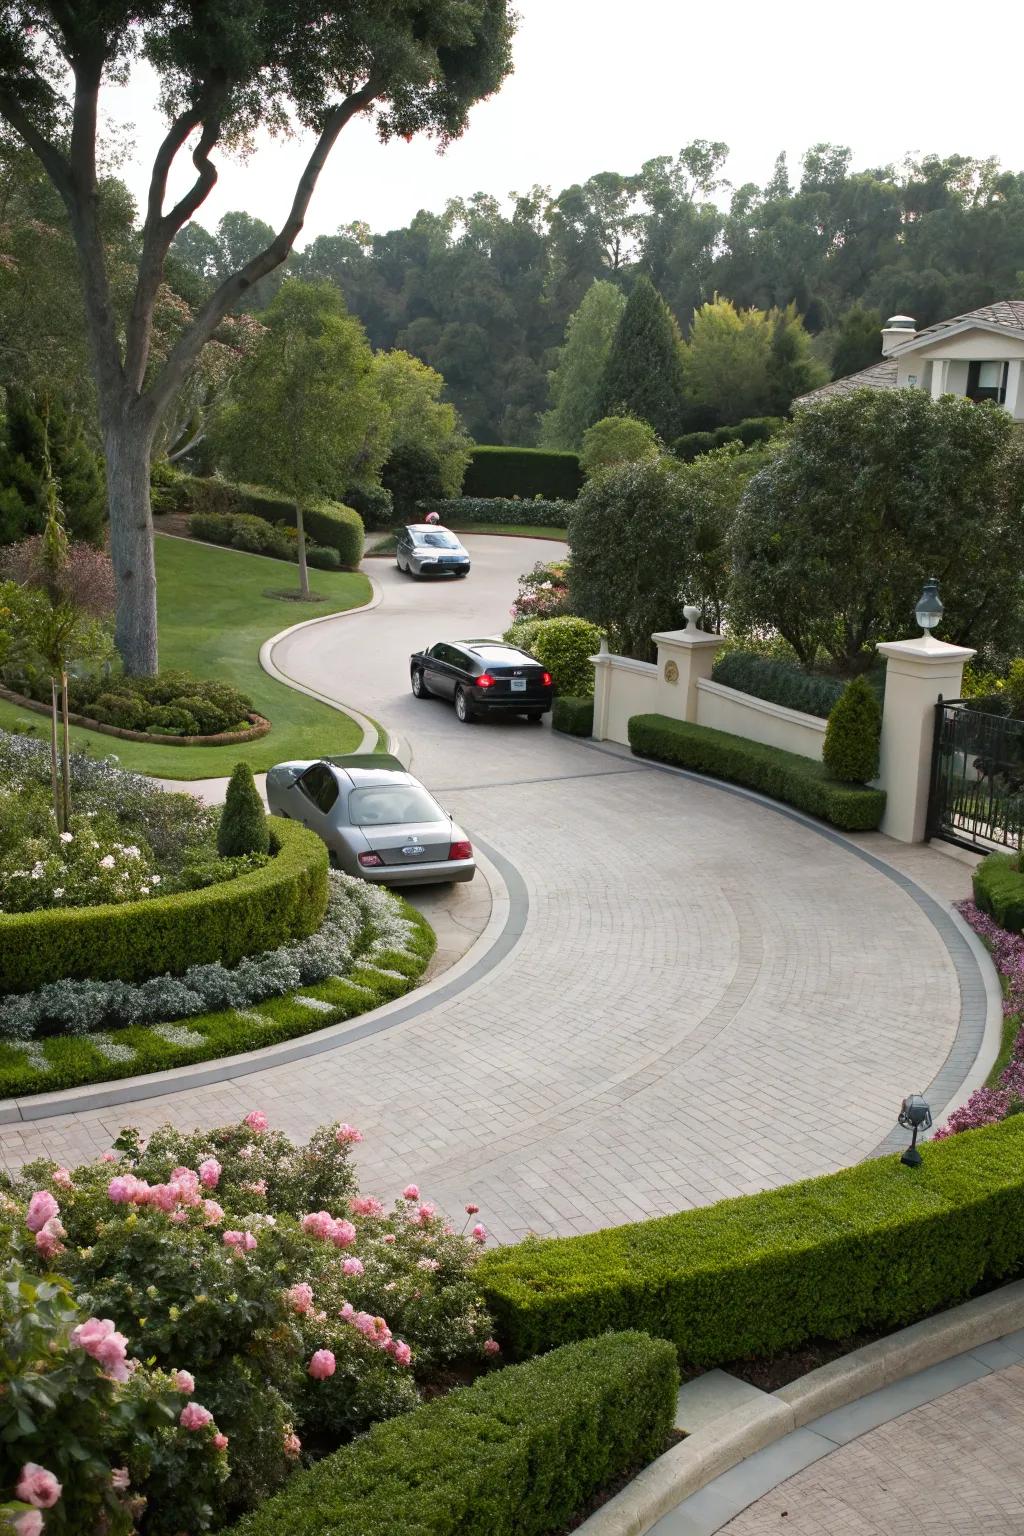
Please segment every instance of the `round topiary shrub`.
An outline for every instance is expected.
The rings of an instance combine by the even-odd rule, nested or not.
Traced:
[[[214,703],[199,695],[185,695],[172,701],[170,708],[186,712],[196,720],[199,732],[204,735],[213,735],[227,730],[239,717],[229,716]]]
[[[251,768],[247,763],[242,762],[236,765],[230,779],[217,836],[218,851],[222,857],[232,857],[252,853],[266,853],[269,849],[269,832],[265,810],[254,780]]]
[[[537,621],[533,626],[528,646],[524,646],[551,674],[558,692],[569,696],[588,697],[594,693],[594,670],[589,658],[598,652],[602,637],[602,629],[584,619],[569,615]]]
[[[121,729],[142,730],[146,728],[151,709],[145,701],[133,695],[107,692],[100,694],[92,704],[87,706],[87,712],[90,717],[101,723],[105,723]]]
[[[328,570],[336,570],[340,568],[341,560],[339,552],[335,549],[326,546],[311,544],[306,547],[306,556],[307,564],[311,567]]]
[[[830,712],[823,750],[823,760],[831,776],[838,781],[855,784],[868,784],[878,775],[881,722],[881,711],[876,693],[864,677],[857,677],[850,682]]]
[[[152,734],[162,734],[188,736],[200,734],[197,719],[188,710],[170,705],[153,707],[148,712],[148,717],[145,729]]]

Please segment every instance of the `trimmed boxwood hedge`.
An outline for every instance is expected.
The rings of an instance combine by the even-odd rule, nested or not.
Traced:
[[[892,1154],[837,1173],[661,1218],[571,1238],[524,1242],[485,1253],[476,1275],[505,1347],[513,1357],[527,1356],[619,1326],[622,1321],[673,1341],[683,1364],[708,1368],[747,1356],[768,1357],[814,1339],[843,1339],[863,1329],[890,1330],[962,1301],[982,1286],[1019,1272],[1024,1260],[1024,1116],[1014,1116],[997,1125],[922,1146],[923,1166],[908,1169]]]
[[[973,870],[972,879],[974,899],[980,909],[991,916],[1003,928],[1015,933],[1024,933],[1024,868],[1017,856],[996,853],[988,856]]]
[[[577,453],[491,445],[478,445],[473,449],[462,487],[465,497],[499,498],[516,496],[574,500],[582,487],[582,474]]]
[[[678,1379],[672,1346],[637,1332],[621,1332],[554,1351],[541,1359],[499,1371],[397,1418],[375,1425],[366,1435],[291,1478],[285,1488],[232,1528],[233,1536],[426,1536],[536,1536],[562,1531],[593,1494],[663,1452],[674,1417]]]
[[[798,664],[764,656],[754,652],[737,650],[720,653],[713,666],[712,679],[721,684],[786,707],[826,719],[844,692],[845,684],[842,679],[806,673]]]
[[[427,499],[417,502],[417,516],[423,520],[429,512],[436,512],[443,524],[455,528],[475,523],[512,526],[524,525],[565,529],[572,509],[570,501],[538,498],[525,500],[502,497],[489,498],[462,496],[448,499]]]
[[[182,975],[192,964],[220,962],[229,967],[251,954],[312,934],[320,924],[327,906],[327,848],[316,835],[300,825],[270,817],[270,848],[274,856],[266,867],[213,886],[135,902],[79,908],[53,908],[21,914],[0,915],[0,993],[21,993],[63,978],[139,981],[162,974]]]
[[[180,500],[189,512],[204,514],[249,514],[272,524],[283,522],[294,527],[296,523],[296,508],[293,499],[267,488],[206,478],[181,476]],[[304,510],[304,525],[307,538],[311,543],[336,550],[343,567],[358,568],[363,554],[364,530],[362,519],[356,511],[337,502],[324,500]]]
[[[877,829],[885,810],[885,791],[831,780],[821,762],[721,731],[655,714],[633,716],[628,723],[629,743],[635,753],[744,785],[820,818],[844,830],[863,831]]]
[[[593,698],[556,695],[552,710],[552,727],[562,732],[588,738],[593,732],[593,718],[594,702]]]

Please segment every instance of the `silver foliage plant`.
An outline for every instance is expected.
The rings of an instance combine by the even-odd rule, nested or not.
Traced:
[[[23,995],[9,995],[0,999],[0,1039],[28,1041],[43,1030],[80,1036],[103,1026],[149,1025],[232,1008],[244,1008],[344,973],[355,960],[371,960],[384,952],[406,950],[414,928],[404,917],[387,891],[332,870],[326,914],[321,927],[308,938],[251,956],[230,969],[216,963],[192,966],[180,978],[164,974],[136,985],[122,981],[60,980]]]

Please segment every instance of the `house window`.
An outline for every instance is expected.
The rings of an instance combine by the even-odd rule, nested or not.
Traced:
[[[991,400],[1001,405],[1005,404],[1008,370],[1008,362],[971,362],[968,369],[967,397],[976,402],[987,400]]]

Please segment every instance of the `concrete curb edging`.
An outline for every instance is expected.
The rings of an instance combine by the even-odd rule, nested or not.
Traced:
[[[641,1536],[680,1503],[747,1458],[831,1412],[941,1363],[1024,1327],[1024,1281],[1018,1281],[901,1330],[823,1366],[770,1394],[751,1389],[751,1400],[718,1415],[645,1468],[627,1487],[578,1527],[578,1536]]]

